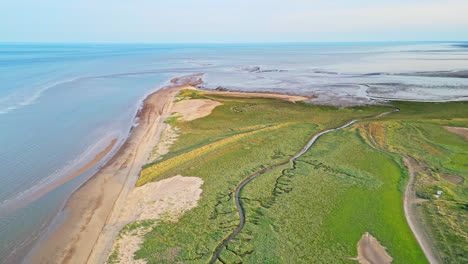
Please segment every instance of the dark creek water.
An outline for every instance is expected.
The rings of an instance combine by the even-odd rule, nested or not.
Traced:
[[[244,227],[246,218],[245,217],[244,211],[240,203],[240,198],[239,198],[242,188],[255,178],[267,172],[275,169],[287,164],[292,163],[295,169],[295,160],[300,157],[308,151],[312,145],[316,142],[318,138],[325,134],[348,127],[360,120],[379,117],[385,115],[399,111],[397,107],[395,110],[368,117],[358,118],[351,121],[342,126],[335,128],[325,130],[313,136],[301,151],[291,158],[286,162],[278,164],[266,169],[261,170],[250,176],[238,185],[235,191],[235,201],[238,212],[240,218],[240,222],[237,228],[218,246],[209,263],[211,264],[216,262],[221,252],[231,240],[237,236],[237,235]]]

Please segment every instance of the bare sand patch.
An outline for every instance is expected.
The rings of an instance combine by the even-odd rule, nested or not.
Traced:
[[[197,177],[185,177],[178,175],[173,177],[156,182],[148,183],[140,187],[136,187],[129,196],[121,216],[123,221],[130,219],[134,221],[155,220],[153,224],[145,224],[128,231],[124,228],[114,242],[112,253],[116,259],[113,263],[146,263],[141,260],[134,261],[134,253],[141,248],[140,246],[143,241],[143,236],[153,228],[157,224],[157,220],[176,221],[186,211],[196,207],[202,191],[201,187],[203,180]]]
[[[162,133],[160,141],[157,144],[153,149],[148,159],[148,163],[150,163],[156,161],[161,158],[169,152],[169,149],[172,144],[176,141],[178,137],[178,132],[177,134],[178,129],[168,124],[165,129]]]
[[[216,106],[221,105],[219,102],[207,99],[189,99],[177,102],[173,105],[173,114],[180,117],[180,120],[187,121],[193,120],[210,115],[213,110]],[[148,163],[154,162],[161,158],[169,152],[170,146],[178,139],[177,127],[174,127],[168,124],[162,133],[161,137],[157,144],[153,149],[148,159]]]
[[[197,202],[199,199],[202,191],[201,186],[203,183],[203,179],[196,177],[185,177],[178,175],[173,177],[156,182],[151,182],[134,189],[128,199],[126,208],[129,214],[135,215],[135,220],[160,219],[164,213],[165,216],[165,220],[176,220],[179,216],[183,212],[197,206]]]
[[[358,263],[365,264],[388,264],[392,262],[393,258],[386,252],[386,248],[382,246],[378,240],[370,234],[366,232],[359,241],[357,245],[358,251],[358,256],[354,259],[360,262]]]
[[[185,100],[175,103],[173,108],[173,112],[181,115],[180,120],[187,121],[195,120],[196,119],[207,116],[211,113],[216,106],[217,106],[222,104],[219,102],[207,99],[188,99],[190,100]]]
[[[220,91],[202,91],[206,94],[225,95],[231,97],[255,98],[272,98],[284,100],[289,101],[302,101],[312,99],[317,97],[313,96],[309,97],[293,95],[283,94],[264,92],[240,92]]]
[[[458,185],[463,184],[464,180],[464,178],[460,176],[456,175],[446,174],[440,174],[441,178],[453,184]]]
[[[444,126],[443,128],[448,131],[454,133],[463,137],[467,140],[468,140],[468,128],[460,127],[454,127]]]

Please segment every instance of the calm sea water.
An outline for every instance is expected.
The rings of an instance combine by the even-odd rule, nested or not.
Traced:
[[[0,43],[0,263],[16,253],[16,257],[23,255],[34,240],[41,235],[72,192],[90,177],[99,168],[100,164],[71,181],[36,199],[30,199],[47,186],[69,175],[87,163],[116,137],[119,141],[114,148],[113,153],[127,136],[140,102],[145,95],[160,88],[175,76],[201,72],[205,73],[205,89],[221,87],[237,90],[252,90],[284,92],[306,95],[318,95],[314,103],[341,103],[368,102],[378,99],[424,100],[429,101],[466,100],[468,96],[468,45],[464,43],[351,43],[289,44],[199,44],[195,45],[103,44],[30,44]]]

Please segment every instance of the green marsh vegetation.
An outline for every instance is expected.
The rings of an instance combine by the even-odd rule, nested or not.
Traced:
[[[246,185],[241,193],[241,202],[246,214],[246,226],[221,252],[218,263],[357,263],[349,258],[357,256],[356,245],[364,232],[370,232],[387,248],[387,252],[394,258],[394,263],[427,263],[405,220],[402,205],[402,193],[408,177],[408,173],[400,153],[373,143],[376,139],[370,136],[367,128],[375,122],[387,124],[421,122],[416,115],[430,104],[422,104],[420,108],[408,103],[409,115],[405,116],[405,103],[401,103],[402,112],[372,120],[368,119],[345,129],[327,134],[320,138],[308,152],[297,160],[295,165],[288,164],[263,174]],[[218,245],[238,226],[239,218],[234,199],[234,191],[240,182],[257,171],[286,161],[300,150],[316,132],[340,126],[353,119],[390,111],[387,107],[361,107],[342,109],[315,106],[272,99],[234,98],[217,95],[206,95],[199,91],[183,90],[177,100],[204,98],[216,100],[222,103],[209,116],[188,122],[171,119],[171,123],[179,128],[180,137],[163,158],[144,167],[138,185],[159,180],[179,174],[186,176],[197,176],[203,179],[203,192],[197,207],[188,211],[176,222],[162,221],[145,236],[140,250],[136,252],[135,259],[144,259],[149,263],[207,263]],[[459,163],[445,163],[457,168],[463,165],[463,156],[453,159]],[[455,194],[463,193],[463,186],[449,186]],[[430,122],[439,119],[435,110]],[[453,113],[443,108],[447,116]]]
[[[374,148],[384,152],[414,159],[418,163],[416,174],[415,190],[418,198],[423,199],[417,206],[417,212],[431,239],[442,263],[468,263],[468,187],[467,183],[468,171],[468,141],[461,136],[446,130],[443,126],[456,127],[468,127],[468,106],[467,102],[453,103],[419,103],[395,102],[396,105],[405,110],[390,116],[383,117],[379,121],[363,123],[360,127],[360,134],[366,142]],[[442,191],[442,195],[436,196],[436,191]]]

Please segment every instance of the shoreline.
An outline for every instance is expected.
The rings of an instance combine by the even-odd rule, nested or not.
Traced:
[[[50,192],[63,185],[91,169],[100,163],[102,163],[106,157],[114,148],[117,144],[119,138],[113,138],[109,144],[105,148],[98,152],[96,154],[93,158],[82,166],[78,168],[75,172],[68,176],[53,182],[49,185],[47,185],[29,195],[24,199],[17,202],[12,203],[11,205],[7,204],[5,209],[8,211],[13,211],[22,208],[39,199]]]
[[[98,172],[71,194],[63,207],[50,225],[49,231],[42,235],[43,237],[37,241],[23,262],[28,263],[87,263],[95,244],[104,228],[111,219],[113,211],[117,208],[133,188],[139,176],[139,172],[153,146],[157,143],[159,137],[165,126],[164,121],[171,113],[172,102],[177,92],[190,85],[196,85],[201,81],[200,74],[196,74],[183,77],[169,85],[146,96],[133,121],[138,124],[131,129],[129,135],[113,157],[102,166]]]
[[[128,136],[114,155],[100,168],[98,172],[71,194],[65,205],[56,217],[60,222],[55,221],[51,224],[48,232],[36,244],[25,260],[26,263],[104,263],[112,247],[114,240],[119,232],[128,223],[123,223],[119,217],[126,200],[139,178],[141,167],[146,163],[148,156],[153,148],[160,140],[161,135],[166,127],[165,120],[171,115],[175,97],[181,89],[194,89],[201,81],[202,74],[194,74],[172,79],[168,85],[157,91],[146,96],[137,112],[134,121],[137,125],[132,127]],[[203,90],[203,92],[236,97],[256,97],[273,98],[291,101],[299,101],[315,98],[293,95],[263,92],[248,92]]]

